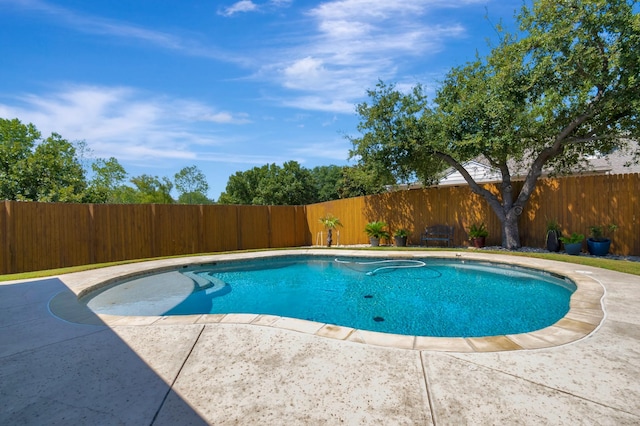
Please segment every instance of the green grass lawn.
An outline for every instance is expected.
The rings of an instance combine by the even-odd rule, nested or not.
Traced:
[[[553,253],[531,253],[498,251],[484,250],[480,253],[490,253],[515,256],[538,258],[596,267],[640,276],[640,262],[602,258],[596,258],[588,256],[570,256],[565,254]],[[135,263],[144,261],[182,257],[188,256],[169,256],[161,258],[132,260],[79,266],[14,274],[0,275],[0,281],[31,279],[47,277],[117,265]],[[408,251],[459,251],[462,249],[436,249],[414,248],[403,248]],[[364,247],[358,249],[367,250],[399,250],[395,247],[380,247],[374,248]],[[212,254],[224,254],[221,252]],[[265,251],[263,250],[252,250],[255,251]],[[347,249],[354,249],[352,248],[344,247]]]

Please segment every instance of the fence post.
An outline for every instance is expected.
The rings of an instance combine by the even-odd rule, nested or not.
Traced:
[[[242,232],[240,206],[236,205],[235,208],[236,212],[237,234],[237,248],[238,250],[242,250],[243,246],[242,239]]]
[[[88,204],[89,214],[89,224],[88,235],[89,239],[88,243],[89,257],[91,263],[93,264],[97,263],[97,246],[98,236],[96,235],[95,216],[94,204]]]

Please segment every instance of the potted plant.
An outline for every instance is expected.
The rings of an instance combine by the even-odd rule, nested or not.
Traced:
[[[566,237],[559,237],[559,239],[564,245],[565,250],[567,254],[572,255],[578,255],[581,251],[582,247],[582,243],[584,239],[584,235],[573,232],[570,236]]]
[[[380,239],[385,238],[389,238],[389,234],[384,228],[388,227],[385,222],[381,221],[374,221],[369,223],[365,227],[365,232],[369,237],[371,246],[377,247],[380,243]]]
[[[587,247],[590,254],[597,256],[604,256],[608,254],[610,249],[611,239],[605,233],[613,233],[617,229],[617,225],[613,224],[606,226],[589,226],[590,236],[587,240]]]
[[[557,221],[552,219],[547,221],[547,225],[546,227],[547,231],[546,236],[546,246],[548,251],[553,252],[559,252],[561,244],[559,239],[561,235],[560,226]]]
[[[327,214],[326,216],[320,219],[320,221],[327,229],[327,247],[331,247],[332,243],[332,231],[338,227],[342,225],[339,219],[331,214]]]
[[[408,230],[402,228],[395,231],[394,234],[395,245],[398,247],[406,247],[407,243],[408,234]]]
[[[479,224],[472,224],[469,230],[468,235],[474,246],[474,247],[479,248],[484,247],[486,242],[486,238],[489,234],[484,222]]]

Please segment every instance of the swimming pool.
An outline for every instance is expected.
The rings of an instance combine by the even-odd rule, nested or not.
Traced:
[[[524,333],[549,326],[564,316],[569,309],[569,299],[577,286],[565,278],[524,268],[485,262],[437,259],[375,259],[316,256],[287,256],[274,259],[249,260],[183,267],[118,283],[85,296],[83,300],[95,313],[116,315],[179,315],[217,313],[244,313],[276,315],[387,333],[422,336],[455,337],[474,337]]]

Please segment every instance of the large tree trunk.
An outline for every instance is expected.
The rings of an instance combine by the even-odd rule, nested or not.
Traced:
[[[518,224],[518,218],[524,209],[518,205],[507,208],[494,196],[490,193],[486,192],[483,195],[485,199],[493,209],[501,223],[502,237],[502,247],[511,250],[517,249],[521,247]]]
[[[448,155],[440,153],[436,155],[456,169],[465,178],[472,192],[481,196],[486,200],[500,221],[502,228],[502,247],[512,250],[521,247],[518,225],[518,218],[522,213],[536,184],[537,180],[541,174],[542,166],[552,151],[548,149],[535,160],[522,188],[518,194],[514,194],[511,179],[511,175],[506,163],[498,164],[492,161],[492,165],[499,167],[502,175],[501,192],[501,198],[498,198],[495,194],[479,185],[462,165]]]
[[[512,209],[504,218],[501,223],[502,227],[502,247],[510,250],[517,249],[521,247],[518,224],[518,216],[516,213],[516,209]]]

